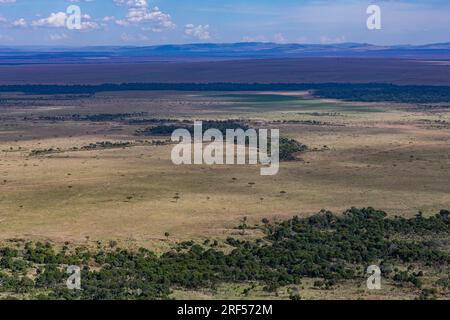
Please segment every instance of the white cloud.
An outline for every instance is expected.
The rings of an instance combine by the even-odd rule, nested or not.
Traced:
[[[86,14],[82,16],[84,17],[83,18],[81,24],[81,28],[82,30],[97,29],[99,28],[99,26],[97,22],[92,21],[90,16]]]
[[[287,39],[285,37],[282,33],[278,33],[274,35],[274,41],[277,43],[286,43],[287,41]]]
[[[113,16],[106,16],[104,17],[103,17],[102,21],[105,22],[115,21],[117,19]]]
[[[210,37],[209,29],[209,25],[199,25],[195,26],[194,24],[186,24],[185,27],[184,33],[189,36],[194,37],[200,40],[208,40],[212,37]]]
[[[51,13],[48,17],[32,21],[31,25],[35,27],[45,27],[62,28],[66,27],[66,22],[68,15],[64,12],[59,12],[55,13]],[[82,15],[81,30],[97,29],[100,26],[96,22],[92,21],[90,16],[87,14]]]
[[[36,20],[32,21],[32,26],[43,27],[65,27],[66,25],[66,21],[67,17],[66,13],[62,12],[58,12],[56,13],[51,13],[49,17]]]
[[[0,0],[0,4],[13,3],[17,2],[15,1],[17,0]]]
[[[11,25],[14,27],[19,27],[17,28],[26,27],[27,25],[27,21],[23,18],[19,18],[21,19],[18,19],[14,21],[13,21]]]
[[[99,28],[99,26],[96,22],[90,21],[86,21],[81,23],[81,28],[82,30],[97,29]]]
[[[123,19],[119,19],[115,21],[117,25],[122,26],[134,25],[138,25],[142,26],[146,30],[150,30],[158,32],[165,30],[174,29],[176,25],[169,14],[163,12],[157,7],[150,9],[146,0],[114,0],[116,4],[121,5],[128,5],[128,11],[126,17]]]
[[[120,26],[127,26],[130,24],[125,20],[116,20],[115,23]]]

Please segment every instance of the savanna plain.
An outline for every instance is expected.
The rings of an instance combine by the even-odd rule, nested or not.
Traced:
[[[0,104],[0,240],[5,247],[26,246],[27,242],[51,243],[57,248],[123,248],[130,250],[148,249],[160,256],[182,243],[192,241],[202,246],[214,242],[216,250],[231,252],[230,238],[244,242],[261,241],[266,235],[265,224],[279,224],[295,216],[302,218],[312,217],[323,209],[339,214],[352,207],[363,208],[372,207],[387,213],[387,218],[402,217],[409,220],[419,216],[427,219],[450,207],[450,105],[443,103],[352,102],[319,98],[309,91],[201,92],[171,91],[126,91],[89,94],[25,94],[18,92],[2,93]],[[278,128],[283,136],[306,145],[306,150],[296,153],[294,160],[281,162],[279,174],[261,177],[258,165],[174,165],[171,160],[172,143],[169,135],[152,134],[149,128],[171,124],[192,124],[194,120],[213,121],[233,120],[255,128]],[[213,287],[174,285],[167,296],[173,298],[290,298],[314,299],[337,298],[410,299],[420,297],[448,298],[448,291],[435,282],[449,275],[445,267],[419,266],[414,259],[394,272],[408,276],[418,270],[431,270],[418,286],[411,281],[388,278],[380,290],[368,291],[364,277],[330,283],[320,275],[304,277],[301,282],[271,287],[259,281],[227,281]],[[36,277],[35,271],[29,271],[32,279]],[[7,292],[13,297],[23,294]]]

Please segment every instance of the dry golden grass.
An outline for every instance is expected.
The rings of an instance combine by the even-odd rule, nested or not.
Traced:
[[[368,290],[364,280],[343,282],[334,286],[333,289],[321,289],[314,287],[314,281],[319,279],[305,278],[300,286],[289,286],[280,288],[275,292],[268,292],[264,290],[264,286],[258,284],[246,283],[224,284],[218,287],[216,291],[206,290],[173,290],[172,297],[178,300],[279,300],[288,300],[291,294],[296,288],[302,300],[412,300],[416,298],[419,290],[413,288],[409,286],[399,287],[389,282],[385,282],[380,290]],[[250,289],[248,293],[243,292],[246,289]]]
[[[234,228],[243,217],[248,217],[250,223],[257,223],[263,218],[280,219],[296,215],[312,214],[323,208],[340,211],[353,206],[371,206],[386,210],[389,214],[411,215],[419,210],[431,214],[442,208],[450,208],[450,148],[450,130],[424,125],[421,120],[450,119],[447,113],[425,113],[414,106],[378,104],[344,103],[333,101],[306,100],[302,102],[242,103],[228,101],[217,94],[183,93],[134,92],[130,93],[104,93],[90,99],[84,98],[62,102],[49,100],[47,104],[1,109],[0,120],[4,125],[0,131],[0,238],[47,239],[59,242],[88,243],[113,239],[126,246],[144,246],[163,250],[173,242],[188,239],[216,238],[221,239],[237,232]],[[98,141],[134,141],[133,132],[140,127],[117,123],[22,121],[26,115],[53,115],[79,113],[112,113],[149,111],[149,117],[173,117],[185,119],[211,119],[242,118],[271,122],[270,126],[280,127],[283,134],[307,144],[313,150],[301,155],[302,161],[282,163],[280,173],[274,177],[260,176],[258,166],[174,166],[170,159],[171,146],[147,146],[91,151],[70,151],[40,156],[29,156],[30,150],[52,148],[70,149]],[[274,120],[317,120],[326,124],[320,125],[273,123]],[[171,233],[167,240],[164,236],[165,232]]]

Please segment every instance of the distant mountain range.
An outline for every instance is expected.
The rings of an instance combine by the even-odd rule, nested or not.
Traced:
[[[248,42],[244,43],[216,44],[212,43],[198,44],[146,46],[139,47],[113,46],[81,47],[77,48],[61,47],[10,47],[0,46],[0,65],[56,63],[112,63],[178,61],[195,61],[276,58],[326,57],[371,58],[392,58],[438,60],[450,60],[450,43],[443,43],[423,45],[404,45],[382,46],[360,43],[322,44],[287,44]]]

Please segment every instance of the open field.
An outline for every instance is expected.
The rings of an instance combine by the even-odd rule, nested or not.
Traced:
[[[306,93],[281,92],[226,93],[170,92],[107,92],[94,95],[40,96],[2,93],[0,141],[0,240],[14,238],[90,244],[97,240],[106,241],[114,239],[126,247],[143,246],[162,251],[173,242],[190,239],[224,239],[230,235],[240,235],[234,228],[245,216],[252,223],[258,223],[262,218],[277,219],[288,218],[296,214],[310,215],[324,208],[338,212],[352,206],[360,207],[373,206],[394,215],[410,216],[420,210],[426,215],[450,207],[450,148],[450,109],[438,105],[434,107],[409,104],[354,103],[315,99]],[[135,142],[143,138],[134,135],[135,131],[149,125],[130,122],[130,119],[156,119],[241,119],[260,126],[280,128],[282,134],[308,145],[309,151],[300,155],[299,161],[281,163],[280,174],[272,177],[260,176],[258,166],[174,166],[170,159],[171,145],[144,145]],[[129,115],[107,121],[81,120],[58,121],[57,117],[76,114],[83,115],[116,114],[125,112]],[[100,141],[131,142],[130,146],[81,150],[73,150]],[[48,150],[58,151],[33,155],[31,151]],[[246,237],[257,237],[257,233],[248,232]],[[164,235],[166,231],[171,235],[167,240]],[[150,140],[162,137],[144,137]]]

